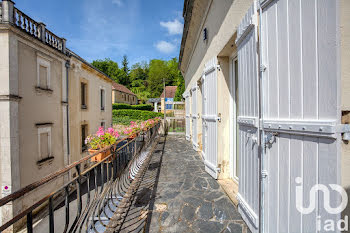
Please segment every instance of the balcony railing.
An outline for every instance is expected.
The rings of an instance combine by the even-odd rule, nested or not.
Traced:
[[[37,22],[18,9],[14,7],[14,3],[11,1],[2,1],[0,4],[0,23],[9,23],[15,26],[31,36],[39,40],[43,43],[65,54],[66,52],[66,39],[59,37],[52,32],[47,29],[44,23]]]
[[[20,202],[27,194],[35,192],[35,195],[40,195],[40,190],[45,185],[61,179],[75,171],[77,176],[53,192],[40,198],[34,204],[18,213],[10,220],[0,226],[0,233],[17,224],[24,226],[26,222],[27,233],[33,232],[33,225],[37,220],[48,219],[48,229],[43,230],[47,232],[57,232],[54,226],[64,225],[63,232],[99,232],[101,228],[106,228],[110,219],[117,208],[121,200],[125,195],[127,189],[130,185],[145,159],[144,149],[153,141],[158,134],[160,123],[145,131],[141,131],[134,139],[128,138],[120,140],[115,144],[86,157],[58,171],[47,176],[41,180],[31,184],[1,199],[0,200],[0,207],[4,207],[7,203],[13,203]],[[84,164],[99,153],[111,151],[110,155],[98,162],[94,162],[91,166],[82,171]],[[61,210],[64,206],[64,213],[60,212],[62,216],[54,216],[55,211]],[[76,212],[74,220],[70,217],[73,211]],[[62,219],[57,223],[54,219]],[[76,205],[76,210],[70,207]],[[44,216],[41,214],[48,210]],[[17,230],[22,227],[16,226]]]

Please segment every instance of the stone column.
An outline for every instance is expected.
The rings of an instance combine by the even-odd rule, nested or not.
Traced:
[[[158,105],[157,107],[158,103],[156,101],[154,104],[154,112],[158,112]]]
[[[40,38],[44,44],[45,42],[46,44],[46,25],[44,23],[40,22],[39,24],[40,30]]]
[[[14,23],[14,2],[10,0],[2,0],[2,21],[8,23]]]

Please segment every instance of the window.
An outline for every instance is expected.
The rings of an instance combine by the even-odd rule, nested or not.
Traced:
[[[82,82],[81,83],[81,108],[83,109],[87,109],[87,84]]]
[[[105,90],[101,88],[100,91],[100,108],[103,112],[105,109]]]
[[[36,87],[42,90],[50,90],[50,63],[49,59],[46,59],[40,56],[40,58],[38,55],[37,60],[37,82]]]
[[[130,101],[129,96],[130,98],[129,94],[127,99],[129,100],[127,101]]]
[[[85,144],[85,140],[88,135],[88,133],[87,124],[85,124],[81,126],[81,138],[82,152],[86,151],[87,149],[87,145]]]
[[[105,130],[105,121],[101,121],[101,122],[100,126],[104,128]]]
[[[126,94],[124,94],[124,99],[126,102],[127,97],[126,99]]]
[[[39,162],[42,161],[46,160],[52,157],[51,144],[51,126],[42,127],[38,126],[38,148]]]
[[[117,93],[118,92],[114,91],[114,103],[117,103]]]

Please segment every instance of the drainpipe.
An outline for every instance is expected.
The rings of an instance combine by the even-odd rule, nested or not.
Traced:
[[[261,158],[260,159],[260,175],[259,173],[260,187],[260,222],[259,231],[260,233],[264,233],[264,194],[265,196],[264,189],[264,182],[266,178],[263,175],[265,168],[264,160],[265,154],[265,133],[263,125],[264,125],[264,96],[262,88],[263,88],[264,84],[263,75],[264,70],[262,51],[263,53],[262,38],[262,26],[261,28],[262,20],[262,9],[260,5],[260,2],[258,2],[259,6],[259,25],[258,23],[259,29],[259,67],[260,85],[260,89],[259,87],[260,93],[260,119],[261,119],[259,127],[261,132],[260,141]]]
[[[69,103],[68,105],[69,99],[68,97],[69,93],[69,73],[70,63],[68,59],[65,64],[66,70],[66,111],[67,129],[67,148],[68,164],[70,164],[70,148],[69,125]]]

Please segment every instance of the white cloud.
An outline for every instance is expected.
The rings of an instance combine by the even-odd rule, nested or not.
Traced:
[[[123,4],[122,0],[112,0],[112,3],[118,5],[118,6],[122,6]]]
[[[176,50],[176,45],[172,43],[165,41],[160,41],[156,43],[155,46],[160,52],[168,54],[174,52],[175,48]]]
[[[183,30],[183,23],[182,23],[177,19],[172,20],[174,21],[169,21],[165,22],[161,21],[160,24],[163,27],[167,29],[169,34],[171,35],[182,34]]]

